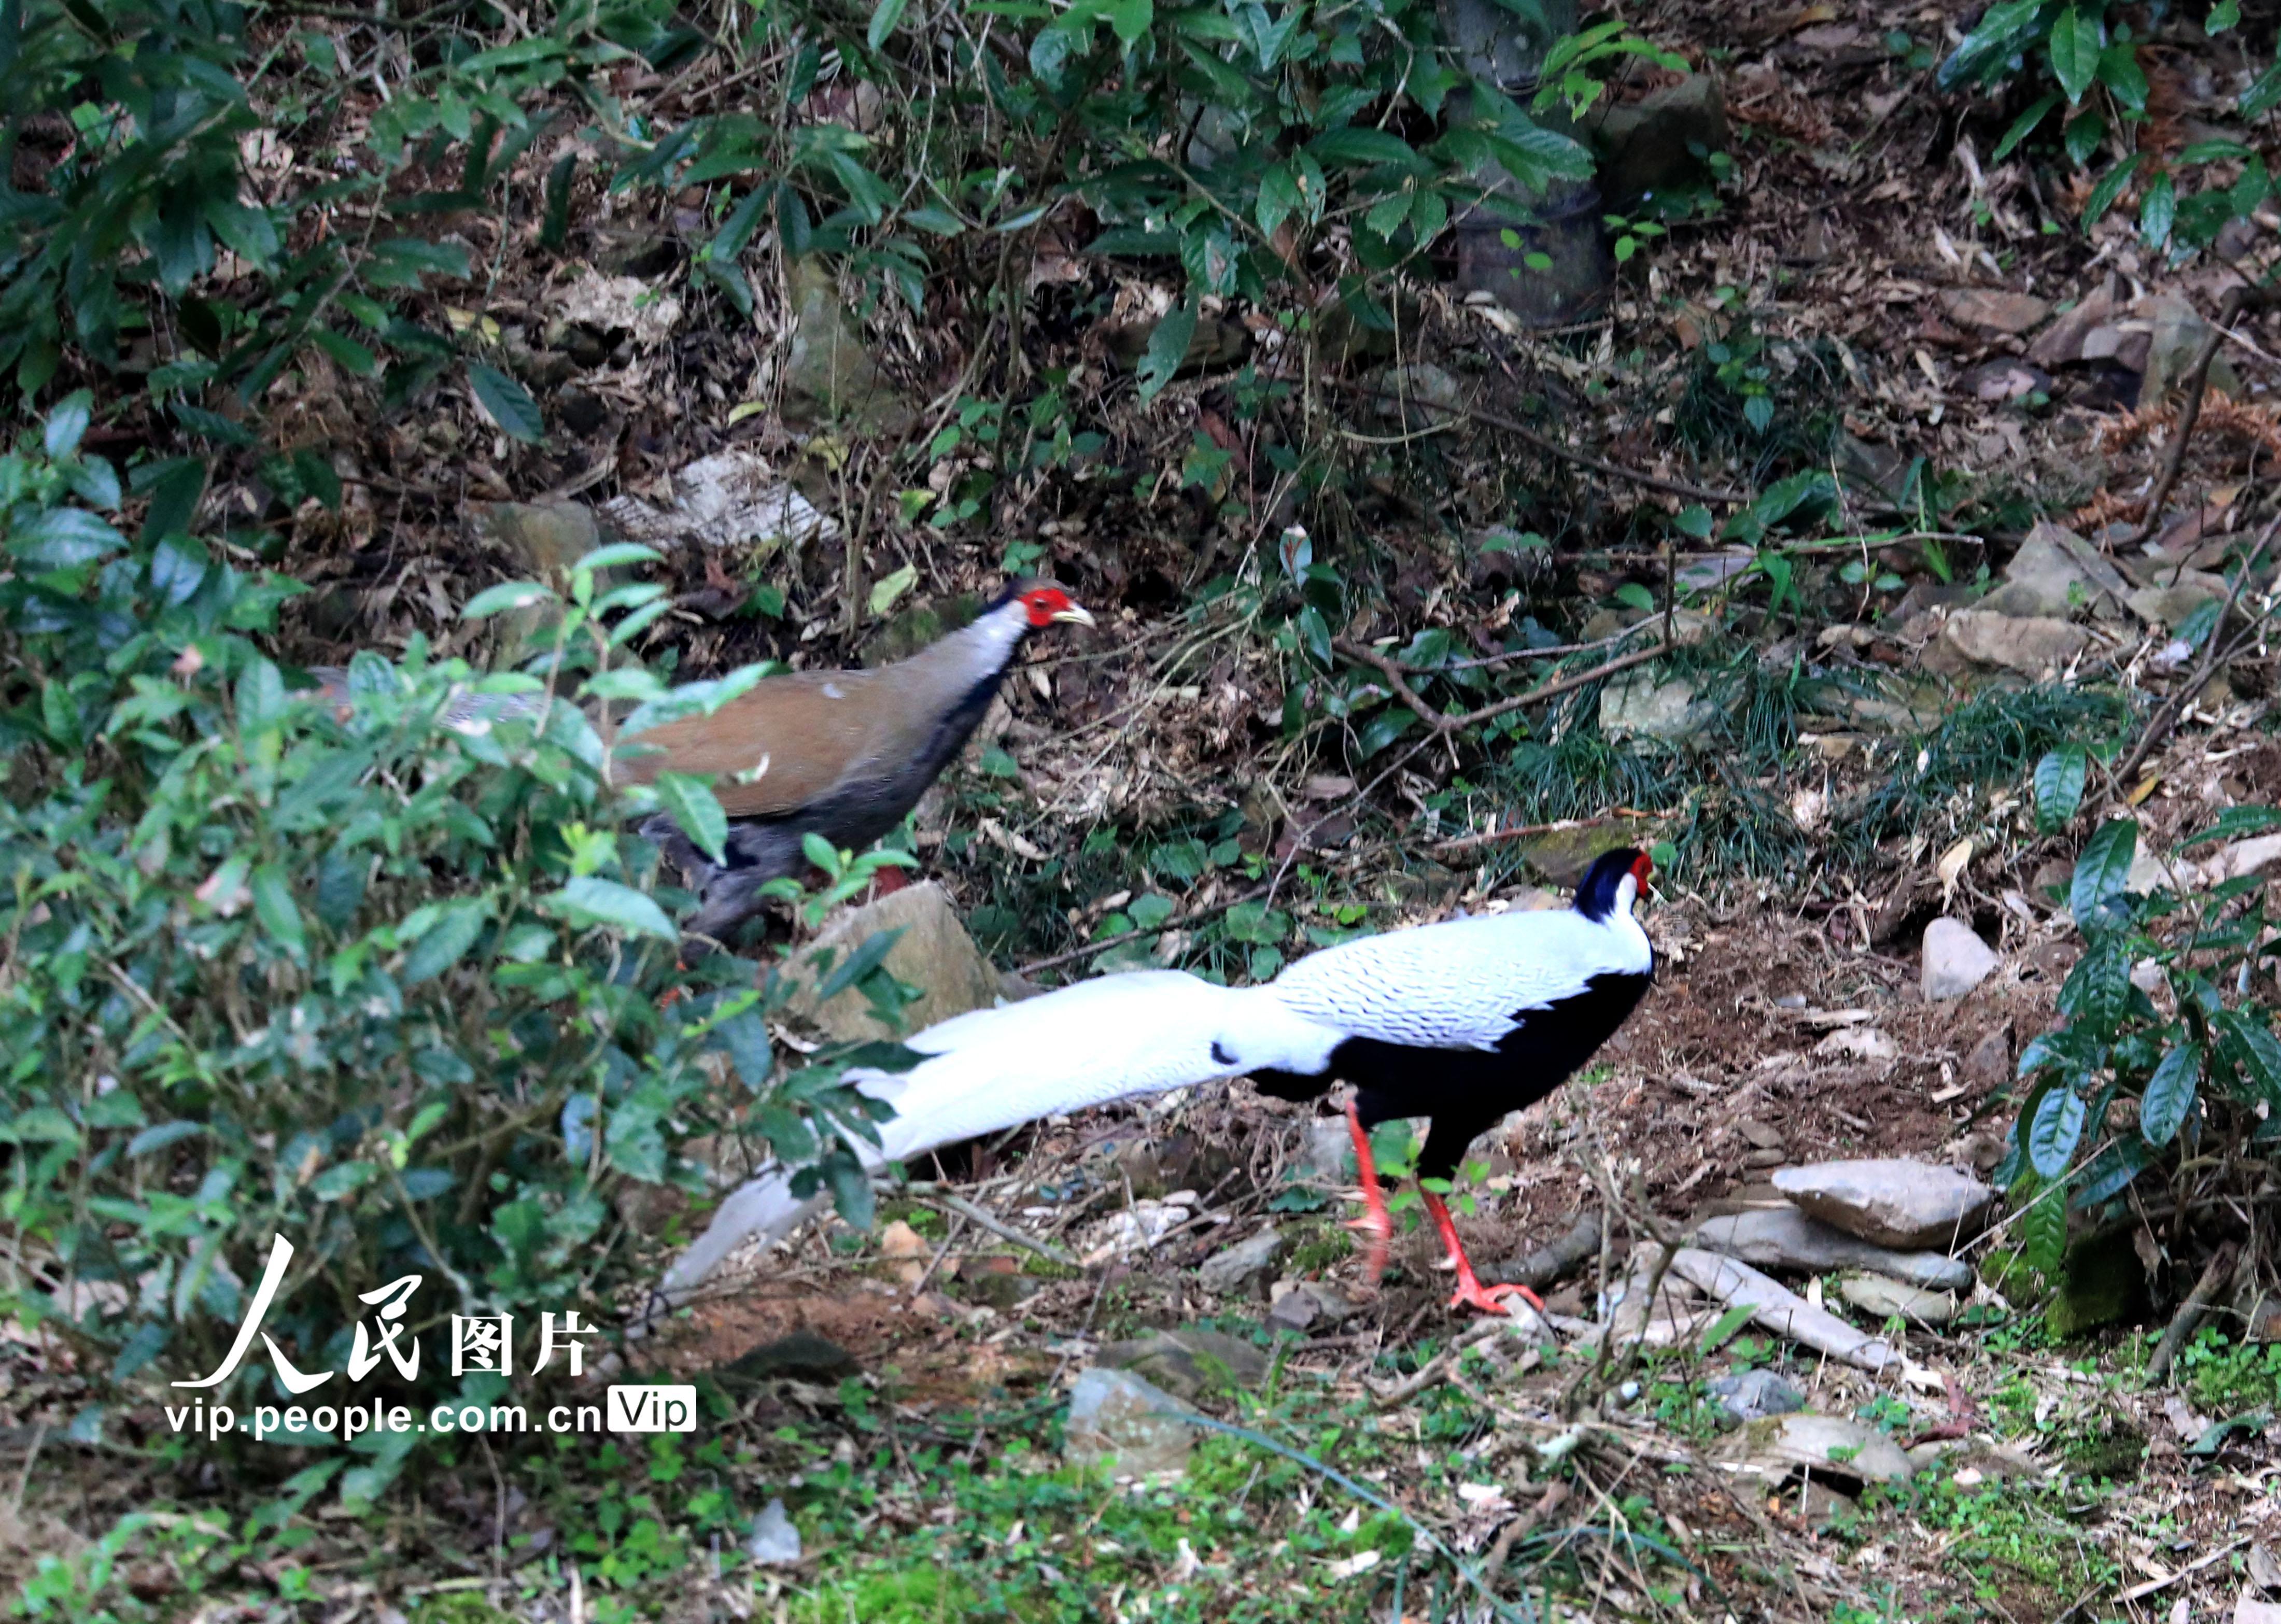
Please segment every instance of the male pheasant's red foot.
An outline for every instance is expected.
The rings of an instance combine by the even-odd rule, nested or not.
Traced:
[[[1440,1196],[1427,1191],[1422,1197],[1447,1249],[1449,1264],[1457,1271],[1458,1287],[1449,1303],[1453,1308],[1469,1307],[1484,1312],[1510,1315],[1510,1300],[1519,1298],[1541,1313],[1543,1303],[1529,1288],[1517,1284],[1483,1285],[1477,1277],[1464,1249],[1446,1205]]]
[[[1394,1224],[1377,1176],[1368,1135],[1361,1123],[1357,1107],[1350,1102],[1346,1111],[1354,1145],[1365,1210],[1363,1217],[1349,1221],[1346,1226],[1365,1235],[1365,1279],[1370,1287],[1377,1287],[1389,1261]]]

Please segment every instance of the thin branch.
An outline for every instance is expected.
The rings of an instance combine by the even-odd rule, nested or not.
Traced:
[[[1687,482],[1666,478],[1611,462],[1573,449],[1511,417],[1473,405],[1451,406],[1347,380],[1329,380],[1333,386],[1367,398],[1383,399],[1470,419],[1520,437],[1547,453],[1616,479],[1696,500],[1731,506],[1746,506],[1754,499],[1748,493],[1707,488]]]
[[[2216,320],[2205,336],[2186,382],[2184,404],[2162,471],[2146,501],[2144,521],[2130,545],[2144,545],[2160,527],[2162,508],[2180,476],[2189,443],[2206,398],[2208,375],[2218,347],[2228,330],[2249,305],[2265,306],[2273,301],[2275,293],[2244,283],[2228,291]]]
[[[2147,724],[2130,754],[2107,775],[2110,786],[2118,793],[2150,754],[2166,739],[2187,705],[2199,695],[2218,666],[2235,656],[2253,642],[2265,617],[2262,612],[2249,628],[2228,643],[2223,639],[2224,628],[2247,582],[2281,523],[2281,514],[2267,523],[2251,553],[2241,563],[2211,630],[2204,656],[2191,678],[2167,701]]]
[[[1509,713],[1574,690],[1665,654],[1669,646],[1662,642],[1602,664],[1587,671],[1553,680],[1523,693],[1456,716],[1434,712],[1408,684],[1403,666],[1376,651],[1342,638],[1334,640],[1334,647],[1347,657],[1373,668],[1386,678],[1393,692],[1436,734],[1449,736]]]

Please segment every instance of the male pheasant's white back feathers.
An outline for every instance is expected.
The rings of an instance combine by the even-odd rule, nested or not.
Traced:
[[[854,1073],[863,1093],[893,1105],[896,1117],[879,1125],[881,1145],[855,1147],[871,1169],[1032,1120],[1259,1071],[1321,1076],[1339,1044],[1352,1037],[1428,1048],[1490,1048],[1512,1030],[1514,1015],[1583,994],[1597,975],[1648,973],[1652,950],[1631,911],[1637,886],[1627,878],[1605,921],[1562,908],[1456,920],[1359,940],[1309,955],[1265,986],[1230,989],[1179,971],[1157,971],[1101,977],[1015,1004],[956,1016],[906,1040],[927,1058],[906,1073]],[[772,1165],[730,1196],[659,1286],[668,1303],[682,1299],[746,1238],[779,1239],[816,1210],[823,1198],[793,1199],[787,1173]]]

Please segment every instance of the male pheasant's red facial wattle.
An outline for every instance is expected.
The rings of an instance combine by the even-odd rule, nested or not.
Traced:
[[[1643,895],[1647,894],[1653,873],[1652,859],[1646,854],[1643,853],[1636,857],[1630,866],[1629,871],[1635,882],[1638,893]]]
[[[1090,626],[1094,623],[1093,617],[1057,586],[1038,586],[1023,592],[1019,599],[1025,607],[1032,629],[1041,629],[1055,623],[1071,623]]]

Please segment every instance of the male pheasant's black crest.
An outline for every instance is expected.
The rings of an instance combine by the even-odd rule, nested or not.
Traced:
[[[1574,905],[1577,912],[1596,923],[1606,920],[1616,906],[1619,885],[1631,873],[1643,855],[1635,848],[1623,847],[1611,850],[1597,859],[1580,883]]]

